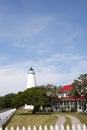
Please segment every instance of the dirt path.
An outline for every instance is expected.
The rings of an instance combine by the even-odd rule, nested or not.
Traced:
[[[58,119],[56,122],[56,126],[57,124],[59,128],[59,130],[61,129],[61,125],[65,125],[64,124],[66,120],[66,117],[69,117],[71,121],[72,125],[73,123],[75,127],[77,130],[78,123],[81,127],[82,129],[82,124],[79,120],[79,118],[78,120],[75,116],[67,115],[58,115],[59,118]],[[55,129],[55,126],[54,127]]]
[[[59,129],[60,130],[61,129],[61,125],[65,125],[64,124],[66,120],[64,116],[60,115],[58,115],[58,120],[57,120],[55,125],[57,125]],[[55,129],[55,126],[54,127]]]
[[[71,119],[72,124],[74,124],[74,125],[77,129],[78,123],[81,127],[82,129],[82,124],[79,119],[74,116],[69,115],[65,115]]]

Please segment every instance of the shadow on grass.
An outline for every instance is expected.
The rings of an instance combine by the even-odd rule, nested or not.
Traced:
[[[38,112],[35,114],[33,114],[29,112],[25,113],[18,113],[15,115],[33,115],[31,116],[36,115],[49,115],[53,113],[51,112]]]

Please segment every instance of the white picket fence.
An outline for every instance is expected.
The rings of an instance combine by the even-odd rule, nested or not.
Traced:
[[[11,118],[14,113],[15,113],[16,109],[11,109],[5,112],[1,113],[0,114],[0,127],[1,127]]]
[[[21,128],[17,126],[16,129],[12,126],[10,129],[8,129],[6,126],[5,130],[83,130],[87,130],[87,128],[85,124],[84,124],[81,126],[78,124],[76,128],[73,124],[71,128],[70,127],[68,124],[65,129],[63,125],[60,126],[56,125],[55,126],[51,125],[49,126],[51,127],[47,127],[46,124],[43,128],[41,125],[38,127],[34,126],[32,129],[29,125],[26,129],[24,126],[20,129]],[[0,129],[1,130],[3,130],[1,126]]]

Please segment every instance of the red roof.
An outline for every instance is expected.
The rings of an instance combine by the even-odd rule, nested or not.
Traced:
[[[76,97],[69,97],[68,100],[78,100],[85,99],[85,97],[84,96],[80,96],[78,97],[74,98]]]
[[[64,100],[68,101],[66,100],[70,101],[81,100],[86,98],[84,96],[80,96],[78,97],[74,98],[76,97],[67,97],[57,98],[54,100],[58,101],[56,100],[66,101]]]
[[[64,87],[60,90],[63,92],[65,92],[72,89],[73,87],[71,83],[70,85],[62,86]]]

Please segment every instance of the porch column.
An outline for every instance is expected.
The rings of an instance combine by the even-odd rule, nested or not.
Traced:
[[[86,103],[86,108],[85,112],[87,112],[87,105]]]
[[[77,112],[79,112],[79,101],[77,101]]]
[[[81,102],[81,111],[83,111],[82,99]]]
[[[71,111],[71,101],[69,101],[69,108]]]
[[[56,106],[57,104],[57,109],[58,107],[58,100]]]
[[[65,108],[64,104],[64,100],[63,103],[63,108]]]

